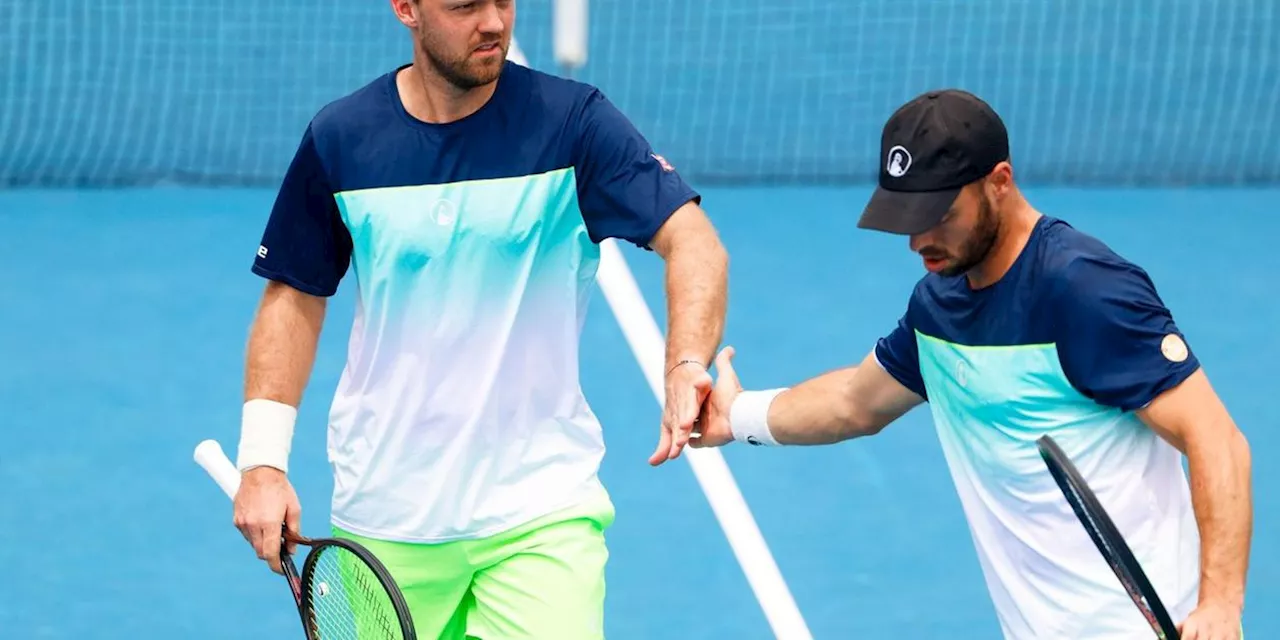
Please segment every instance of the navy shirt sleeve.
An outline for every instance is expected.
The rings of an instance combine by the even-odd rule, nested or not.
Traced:
[[[285,175],[266,226],[252,271],[261,276],[287,284],[300,291],[317,296],[332,296],[349,265],[352,247],[350,235],[342,221],[333,193],[316,149],[312,128],[308,127]]]
[[[1065,374],[1075,388],[1098,403],[1128,411],[1143,407],[1165,391],[1179,384],[1198,369],[1199,364],[1147,274],[1137,266],[1113,256],[1083,256],[1073,259],[1058,284],[1054,306],[1057,323],[1057,351]]]
[[[895,328],[887,335],[878,340],[875,349],[875,356],[882,367],[898,382],[927,401],[927,394],[920,370],[915,332],[909,320],[911,312],[909,308]]]
[[[609,237],[624,239],[646,250],[654,234],[677,209],[690,201],[700,201],[700,196],[686,183],[666,160],[655,153],[647,141],[624,115],[597,90],[593,90],[586,99],[579,119],[574,166],[576,174],[579,203],[590,238],[597,243]]]

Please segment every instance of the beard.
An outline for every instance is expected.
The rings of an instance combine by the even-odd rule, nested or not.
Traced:
[[[938,272],[941,276],[952,277],[966,273],[985,259],[992,249],[999,235],[999,220],[989,200],[984,195],[981,199],[978,215],[978,219],[973,232],[963,245],[953,264]]]
[[[499,78],[505,62],[509,44],[497,42],[502,51],[502,56],[477,60],[471,57],[469,51],[461,57],[451,57],[443,52],[443,47],[437,47],[427,36],[423,36],[420,43],[425,56],[432,68],[445,80],[461,90],[469,90],[492,83]]]

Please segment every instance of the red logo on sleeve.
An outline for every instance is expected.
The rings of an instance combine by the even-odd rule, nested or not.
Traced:
[[[660,164],[664,171],[669,172],[673,172],[674,168],[663,156],[651,153],[651,156]]]

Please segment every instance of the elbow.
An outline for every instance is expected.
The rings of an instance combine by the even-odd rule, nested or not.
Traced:
[[[887,426],[883,422],[873,421],[864,421],[859,423],[852,437],[863,437],[877,435]]]
[[[282,326],[289,331],[305,327],[318,334],[327,311],[327,298],[304,292],[290,285],[273,280],[268,282],[262,296],[253,321],[253,331],[259,331],[263,325]]]
[[[1235,458],[1236,466],[1241,469],[1246,471],[1251,468],[1251,448],[1245,435],[1239,428],[1233,429],[1232,440],[1233,457]]]
[[[667,262],[669,274],[684,280],[691,278],[705,282],[714,281],[717,286],[723,288],[727,283],[729,259],[728,251],[715,233],[711,232],[691,234],[687,237],[671,243],[659,251]]]
[[[868,412],[853,406],[846,406],[840,422],[843,426],[843,439],[851,439],[875,435],[881,432],[887,424]]]
[[[706,225],[696,233],[690,234],[688,243],[693,253],[718,266],[723,266],[727,267],[729,258],[728,251],[716,230],[708,221]]]
[[[722,271],[727,273],[729,262],[729,255],[727,250],[721,242],[716,238],[714,245],[713,256]]]
[[[1224,461],[1229,460],[1232,467],[1247,474],[1251,468],[1251,448],[1244,432],[1231,422],[1225,429],[1215,429],[1192,432],[1182,436],[1182,448],[1188,459],[1194,462],[1211,459]]]
[[[705,248],[716,261],[726,264],[728,263],[728,251],[717,233],[713,230],[706,239],[706,246]]]
[[[657,230],[652,239],[651,248],[669,262],[680,262],[703,269],[720,267],[727,268],[728,262],[728,252],[711,221],[695,202],[690,201],[673,213],[670,219]]]
[[[729,256],[727,249],[716,233],[712,232],[703,235],[693,245],[691,253],[700,257],[704,261],[704,265],[711,268],[720,273],[726,273],[728,268]]]

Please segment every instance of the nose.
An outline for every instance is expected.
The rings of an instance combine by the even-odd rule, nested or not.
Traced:
[[[920,233],[909,235],[909,247],[912,252],[918,252],[924,247],[929,245],[929,232]]]
[[[503,11],[500,7],[498,2],[489,2],[484,4],[483,17],[480,26],[480,31],[484,33],[501,33],[505,30],[506,24]]]

